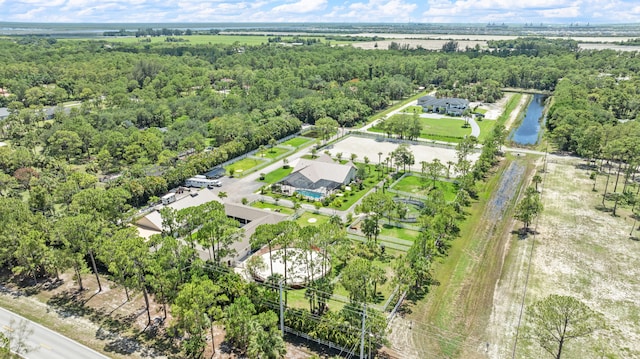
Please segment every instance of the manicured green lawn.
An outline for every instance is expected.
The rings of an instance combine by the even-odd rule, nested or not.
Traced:
[[[432,180],[427,178],[426,180],[420,176],[406,176],[392,186],[392,189],[403,192],[415,194],[421,196],[427,196],[433,184]],[[436,190],[443,191],[445,200],[450,201],[454,200],[457,192],[454,183],[443,181],[436,181]]]
[[[418,237],[419,232],[411,229],[402,228],[390,225],[385,222],[382,226],[381,231],[379,235],[392,237],[406,240],[413,241]]]
[[[267,174],[266,173],[265,179],[261,181],[264,182],[271,184],[275,183],[281,180],[291,173],[293,171],[293,167],[285,168],[281,167],[277,169]]]
[[[277,210],[284,214],[291,215],[295,212],[292,208],[285,207],[270,203],[257,201],[251,204],[252,207],[264,209]]]
[[[419,118],[423,127],[422,128],[420,136],[422,138],[432,139],[432,135],[438,136],[449,137],[459,139],[471,134],[471,127],[463,128],[464,122],[461,118],[442,118],[438,119],[428,118]]]
[[[366,123],[370,123],[376,120],[385,116],[389,113],[397,109],[410,102],[428,94],[428,91],[422,91],[418,93],[393,105],[382,111],[378,112],[372,116],[367,119]]]
[[[349,208],[357,201],[361,198],[377,183],[379,183],[375,179],[375,175],[371,175],[368,179],[364,181],[364,186],[362,190],[359,190],[357,186],[351,186],[351,191],[345,191],[342,196],[336,197],[341,204],[337,209],[341,210],[345,210]],[[332,204],[330,207],[335,208]]]
[[[409,106],[403,110],[403,112],[410,113],[416,113],[420,114],[424,112],[424,109],[420,106]]]
[[[419,118],[422,125],[422,129],[420,134],[420,138],[450,142],[456,142],[466,136],[471,134],[471,127],[463,128],[464,122],[463,118],[449,117],[442,118]],[[379,133],[384,133],[377,127],[372,127],[367,131]],[[410,115],[404,115],[400,114],[394,116],[412,116]]]
[[[304,212],[296,221],[300,226],[304,226],[313,225],[317,226],[321,224],[327,223],[329,221],[329,217],[325,216],[326,215],[317,214],[309,212]]]
[[[275,159],[284,154],[290,151],[290,150],[284,148],[278,147],[272,147],[274,148],[266,149],[264,152],[260,153],[261,152],[256,153],[256,156],[271,159]]]
[[[233,168],[235,170],[234,175],[237,176],[242,176],[244,172],[245,172],[265,162],[254,158],[245,158],[226,167],[228,171]]]
[[[282,145],[294,147],[299,147],[304,145],[314,140],[309,138],[303,137],[296,137],[291,139],[290,139],[282,143]]]

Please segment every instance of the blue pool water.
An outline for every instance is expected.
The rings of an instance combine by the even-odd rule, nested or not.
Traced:
[[[309,197],[315,199],[319,199],[323,197],[322,193],[313,191],[305,190],[296,190],[296,192],[304,196]]]
[[[520,125],[512,135],[512,139],[516,144],[526,145],[535,144],[538,142],[540,129],[542,125],[544,125],[543,113],[544,109],[546,96],[539,94],[535,94],[527,109],[525,117]]]

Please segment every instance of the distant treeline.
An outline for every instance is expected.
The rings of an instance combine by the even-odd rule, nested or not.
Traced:
[[[102,36],[127,36],[144,37],[149,36],[153,37],[166,36],[187,36],[199,34],[211,34],[216,35],[221,31],[217,29],[212,29],[204,31],[200,31],[188,29],[172,29],[166,28],[158,29],[148,28],[142,29],[132,30],[121,29],[117,31],[105,31]]]
[[[332,35],[329,35],[325,36],[326,41],[327,40],[342,41],[351,41],[355,42],[366,41],[380,41],[385,40],[385,38],[380,36],[352,36],[348,35],[346,36]]]
[[[616,43],[616,44],[626,46],[640,46],[640,38],[635,38],[633,39],[629,39],[625,41],[621,41]]]
[[[290,37],[286,37],[276,36],[274,37],[269,37],[268,40],[269,43],[278,43],[299,44],[310,45],[322,42],[319,38],[303,38],[298,36]]]

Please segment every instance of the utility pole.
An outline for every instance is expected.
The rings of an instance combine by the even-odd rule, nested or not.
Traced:
[[[361,338],[360,355],[360,359],[364,359],[365,336],[365,332],[366,314],[366,301],[364,304],[362,315],[362,325]]]
[[[282,279],[279,283],[279,295],[280,315],[280,323],[281,333],[284,338],[284,315],[283,294],[283,283]]]

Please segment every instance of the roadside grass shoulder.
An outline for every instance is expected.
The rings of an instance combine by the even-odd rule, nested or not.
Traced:
[[[511,222],[512,203],[506,203],[500,218],[486,218],[484,214],[491,210],[488,205],[499,187],[506,169],[511,165],[512,160],[506,159],[486,182],[481,184],[479,197],[467,211],[467,217],[460,226],[461,236],[453,241],[446,257],[438,258],[433,267],[434,282],[439,284],[430,288],[430,292],[424,298],[412,303],[410,318],[420,323],[431,323],[449,335],[445,337],[419,338],[415,336],[414,341],[419,344],[419,351],[425,355],[430,354],[436,356],[458,357],[464,348],[465,340],[476,332],[490,312],[493,288],[500,275],[499,264],[502,260],[502,243],[511,236],[502,237]],[[519,181],[526,179],[526,173]],[[531,164],[522,164],[530,168]],[[519,182],[512,185],[520,186]]]

